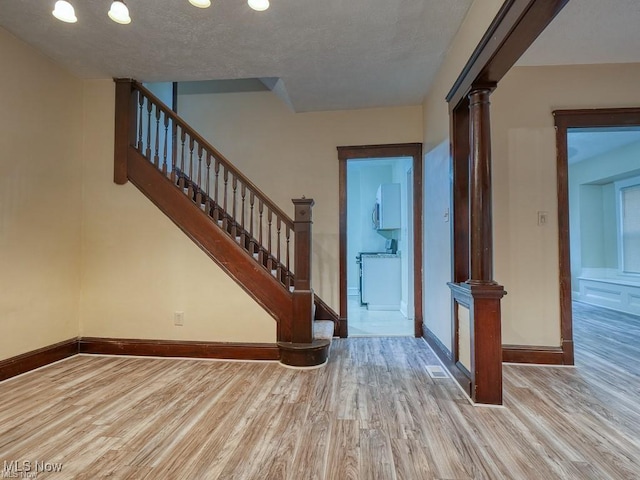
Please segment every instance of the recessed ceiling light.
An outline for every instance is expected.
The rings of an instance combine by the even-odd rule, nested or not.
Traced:
[[[264,11],[268,9],[270,5],[269,0],[248,0],[248,5],[253,9],[257,11]]]
[[[201,8],[206,8],[210,7],[212,1],[208,0],[189,0],[189,3],[196,7]]]
[[[110,9],[108,15],[113,21],[119,24],[127,24],[131,23],[131,19],[129,14],[129,10],[123,0],[115,0],[112,4]]]
[[[77,18],[75,14],[74,8],[68,1],[62,0],[58,0],[55,4],[54,9],[52,13],[54,17],[64,22],[69,23],[77,23]]]

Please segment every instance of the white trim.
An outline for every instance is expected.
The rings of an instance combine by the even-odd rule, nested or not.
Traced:
[[[640,187],[640,176],[637,176],[614,182],[615,192],[616,218],[616,222],[617,226],[616,231],[618,255],[618,274],[621,275],[636,277],[640,280],[640,272],[628,272],[624,270],[624,259],[623,236],[622,217],[623,213],[622,208],[622,194],[623,190],[636,187]]]

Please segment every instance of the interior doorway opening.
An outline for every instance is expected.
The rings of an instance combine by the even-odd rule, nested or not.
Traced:
[[[411,185],[413,180],[412,157],[347,160],[347,313],[350,323],[350,336],[414,336],[414,304],[412,284],[413,272],[412,210],[413,202]]]
[[[422,144],[408,144],[338,147],[339,165],[340,217],[340,336],[354,335],[369,336],[408,335],[422,337]]]
[[[558,166],[558,200],[561,324],[564,364],[574,364],[574,336],[576,342],[575,349],[579,358],[584,351],[586,356],[607,352],[607,346],[603,339],[611,340],[610,355],[618,355],[634,329],[637,336],[640,330],[637,318],[640,293],[640,196],[640,164],[636,161],[640,151],[640,108],[614,108],[589,110],[559,110],[554,112],[557,136]],[[593,339],[597,339],[597,348],[590,348]],[[621,317],[617,321],[612,315]]]
[[[640,334],[640,226],[640,148],[640,126],[613,126],[607,127],[568,128],[567,136],[572,315],[575,353],[577,364],[589,363],[593,358],[602,356],[616,363],[626,363],[624,358],[638,358],[637,339]]]

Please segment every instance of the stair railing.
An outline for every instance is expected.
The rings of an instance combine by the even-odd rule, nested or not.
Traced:
[[[267,269],[292,296],[293,321],[291,325],[278,324],[278,341],[308,343],[313,339],[311,315],[313,294],[310,283],[311,261],[311,208],[313,201],[309,199],[294,200],[296,215],[295,222],[272,201],[216,149],[144,86],[132,79],[116,79],[116,127],[114,182],[121,185],[127,182],[127,153],[132,147],[151,163],[219,226],[235,239],[263,268]],[[299,273],[296,279],[294,271]]]

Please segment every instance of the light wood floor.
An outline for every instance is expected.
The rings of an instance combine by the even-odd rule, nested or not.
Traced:
[[[434,355],[420,339],[406,338],[359,338],[334,341],[329,365],[323,369],[303,372],[286,369],[272,363],[236,363],[178,360],[79,356],[0,384],[0,468],[4,460],[63,462],[62,474],[39,474],[39,479],[289,479],[294,480],[317,479],[518,479],[640,479],[640,370],[635,363],[615,365],[616,350],[626,359],[626,348],[614,349],[610,356],[597,356],[587,345],[578,356],[579,368],[505,366],[505,409],[472,407],[450,379],[432,380],[424,367],[436,363]],[[636,340],[623,340],[638,349],[640,332],[635,330]],[[590,320],[576,320],[577,332]]]

